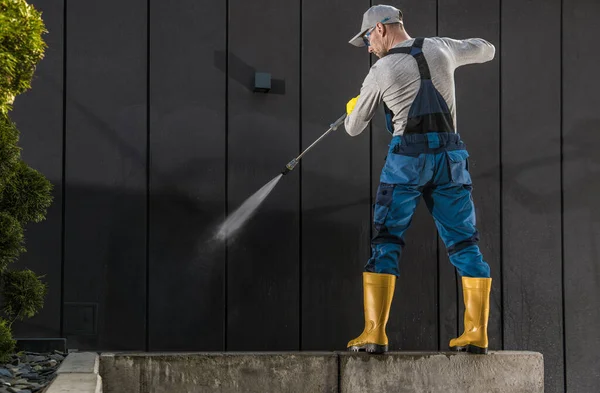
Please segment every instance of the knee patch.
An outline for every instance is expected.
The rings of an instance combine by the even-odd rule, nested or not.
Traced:
[[[448,254],[449,256],[455,254],[460,251],[473,245],[477,245],[479,241],[479,236],[478,232],[475,232],[475,234],[469,238],[456,243],[450,247],[448,247]]]
[[[404,240],[400,237],[394,235],[390,233],[387,227],[381,226],[377,232],[376,236],[372,239],[371,244],[375,245],[382,244],[391,243],[400,245],[403,248],[405,244]]]

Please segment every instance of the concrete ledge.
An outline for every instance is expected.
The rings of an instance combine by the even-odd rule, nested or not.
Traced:
[[[80,373],[74,374],[64,374],[58,375],[44,393],[102,393],[102,384],[101,379],[98,374]]]
[[[99,357],[104,393],[116,393],[219,392],[223,393],[236,392],[287,392],[323,392],[334,393],[383,392],[406,393],[410,392],[449,393],[467,392],[506,393],[543,393],[543,357],[540,353],[503,351],[482,355],[447,353],[424,353],[394,352],[383,355],[370,355],[345,352],[335,353],[309,353],[303,352],[279,353],[104,353]]]
[[[402,393],[416,392],[443,393],[453,392],[478,393],[482,392],[493,393],[544,393],[544,371],[542,354],[532,352],[500,351],[502,352],[491,352],[487,355],[473,355],[462,353],[389,353],[384,356],[372,356],[361,354],[340,354],[341,369],[341,392],[349,393],[370,391],[383,393],[387,392]]]
[[[165,353],[119,354],[101,354],[100,369],[103,380],[104,393],[139,393],[230,392],[245,392],[249,393],[280,392],[293,393],[316,392],[338,393],[337,369],[338,359],[334,353],[226,353],[169,354]]]
[[[98,354],[91,352],[73,352],[66,357],[57,371],[57,374],[66,373],[93,373],[98,374],[99,370],[99,358]]]
[[[47,393],[102,393],[102,379],[99,373],[99,358],[98,354],[91,352],[72,352],[66,357],[57,371],[57,376],[50,384],[45,391]]]

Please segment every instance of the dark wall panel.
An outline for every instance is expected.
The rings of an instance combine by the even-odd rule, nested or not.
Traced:
[[[362,269],[369,255],[370,201],[370,158],[368,129],[358,137],[351,138],[342,126],[307,154],[302,165],[302,349],[319,350],[336,350],[345,349],[348,341],[361,333],[363,326]],[[369,1],[361,0],[345,1],[341,7],[339,2],[325,2],[314,0],[304,0],[302,14],[302,147],[307,147],[328,129],[329,125],[345,112],[345,102],[359,93],[362,81],[369,69],[369,58],[365,49],[352,46],[346,42],[360,29],[362,15],[369,7]],[[330,23],[333,14],[342,20],[349,21],[343,27]]]
[[[229,0],[228,113],[228,208],[230,213],[247,198],[278,174],[290,160],[299,153],[299,33],[300,15],[299,2],[290,3],[273,0],[259,0],[255,1]],[[227,350],[286,350],[299,349],[299,181],[297,171],[284,177],[253,218],[228,245],[227,283]],[[267,94],[253,92],[254,71],[272,73],[272,91]]]
[[[600,106],[598,68],[600,53],[596,50],[600,27],[596,20],[600,10],[600,3],[589,0],[566,0],[563,4],[563,183],[564,209],[564,290],[566,357],[566,384],[568,392],[588,392],[597,391],[600,384],[600,284],[600,249],[598,243],[600,236],[600,210],[597,202],[600,191],[600,155],[597,148],[600,144],[600,116],[598,110]]]
[[[150,350],[224,350],[224,284],[225,250],[222,244],[210,240],[218,222],[225,217],[225,87],[226,77],[224,64],[226,37],[226,0],[204,3],[193,0],[172,3],[165,1],[151,1],[150,16],[150,145],[151,163],[149,223],[150,227],[149,310]]]
[[[501,73],[502,99],[501,138],[502,180],[504,331],[504,349],[540,351],[544,356],[546,392],[563,392],[564,386],[562,310],[560,156],[560,59],[560,52],[555,45],[560,39],[560,1],[539,0],[531,2],[504,0],[502,4],[502,66]]]
[[[70,346],[75,348],[128,349],[141,349],[145,347],[146,323],[146,161],[147,23],[147,1],[141,0],[124,2],[110,0],[101,2],[69,2],[67,12],[67,97],[66,130],[65,289],[65,330]]]
[[[33,223],[26,227],[26,245],[27,251],[12,268],[19,269],[31,269],[39,275],[45,275],[43,280],[48,286],[48,291],[43,308],[38,315],[23,322],[15,322],[12,333],[17,337],[60,337],[62,242],[62,206],[63,192],[62,188],[63,116],[63,0],[45,1],[27,1],[41,12],[48,33],[43,37],[48,46],[43,60],[38,64],[32,83],[32,89],[24,94],[17,97],[11,117],[21,132],[19,145],[23,148],[21,155],[24,161],[43,174],[53,185],[54,202],[48,210],[46,221],[39,223]]]
[[[438,348],[437,263],[437,250],[435,225],[422,199],[405,236],[406,245],[400,263],[400,276],[396,284],[396,290],[387,331],[390,341],[390,348],[406,350],[434,350]],[[427,0],[416,2],[393,1],[386,3],[401,9],[404,15],[405,29],[413,38],[418,37],[434,36],[436,32],[436,0]],[[385,161],[391,136],[386,129],[382,108],[372,121],[372,186],[371,195],[373,204],[379,182],[380,174]],[[372,56],[373,64],[378,59]]]
[[[438,32],[440,36],[448,36],[456,39],[478,37],[485,39],[496,46],[496,57],[492,62],[460,67],[455,73],[457,108],[457,129],[468,147],[470,155],[470,170],[474,184],[473,197],[476,209],[477,227],[480,234],[480,247],[485,260],[489,263],[493,281],[490,302],[490,317],[488,329],[490,349],[502,349],[502,297],[500,211],[500,167],[499,146],[500,140],[499,119],[500,115],[499,98],[499,55],[500,51],[499,34],[499,0],[484,2],[473,0],[439,0],[439,21]],[[462,287],[459,291],[460,316],[459,320],[461,333],[463,309]]]

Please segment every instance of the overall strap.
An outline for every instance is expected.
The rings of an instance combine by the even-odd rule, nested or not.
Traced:
[[[406,47],[400,47],[392,48],[388,51],[388,55],[393,54],[408,54],[412,55],[416,59],[418,66],[421,79],[424,79],[421,62],[424,62],[424,67],[428,73],[428,67],[422,54],[422,47],[424,39],[422,38],[416,38],[414,41],[412,46]],[[392,135],[394,131],[393,129],[392,120],[394,115],[392,111],[388,108],[386,104],[383,103],[386,122],[386,128]],[[418,52],[420,54],[419,59],[415,56]]]
[[[417,62],[418,67],[421,79],[423,80],[427,79],[431,79],[431,76],[428,64],[423,54],[422,47],[423,49],[424,37],[414,39],[413,45],[409,47],[405,47],[393,48],[388,51],[388,54],[409,54],[413,56]]]

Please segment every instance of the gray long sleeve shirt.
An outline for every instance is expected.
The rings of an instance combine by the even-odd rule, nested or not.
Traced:
[[[371,68],[362,85],[359,98],[352,113],[345,120],[345,128],[348,134],[355,136],[361,133],[366,127],[376,112],[378,105],[382,100],[394,114],[393,120],[394,135],[402,135],[405,129],[409,110],[418,92],[420,85],[420,76],[416,61],[410,54],[393,54],[379,59]],[[449,38],[432,37],[424,39],[423,52],[429,67],[433,84],[449,106],[456,130],[456,111],[454,73],[455,69],[462,65],[487,62],[493,59],[495,54],[495,47],[490,43],[482,39],[476,38],[461,40],[456,40]],[[399,47],[411,46],[415,39],[411,39],[394,46]]]

